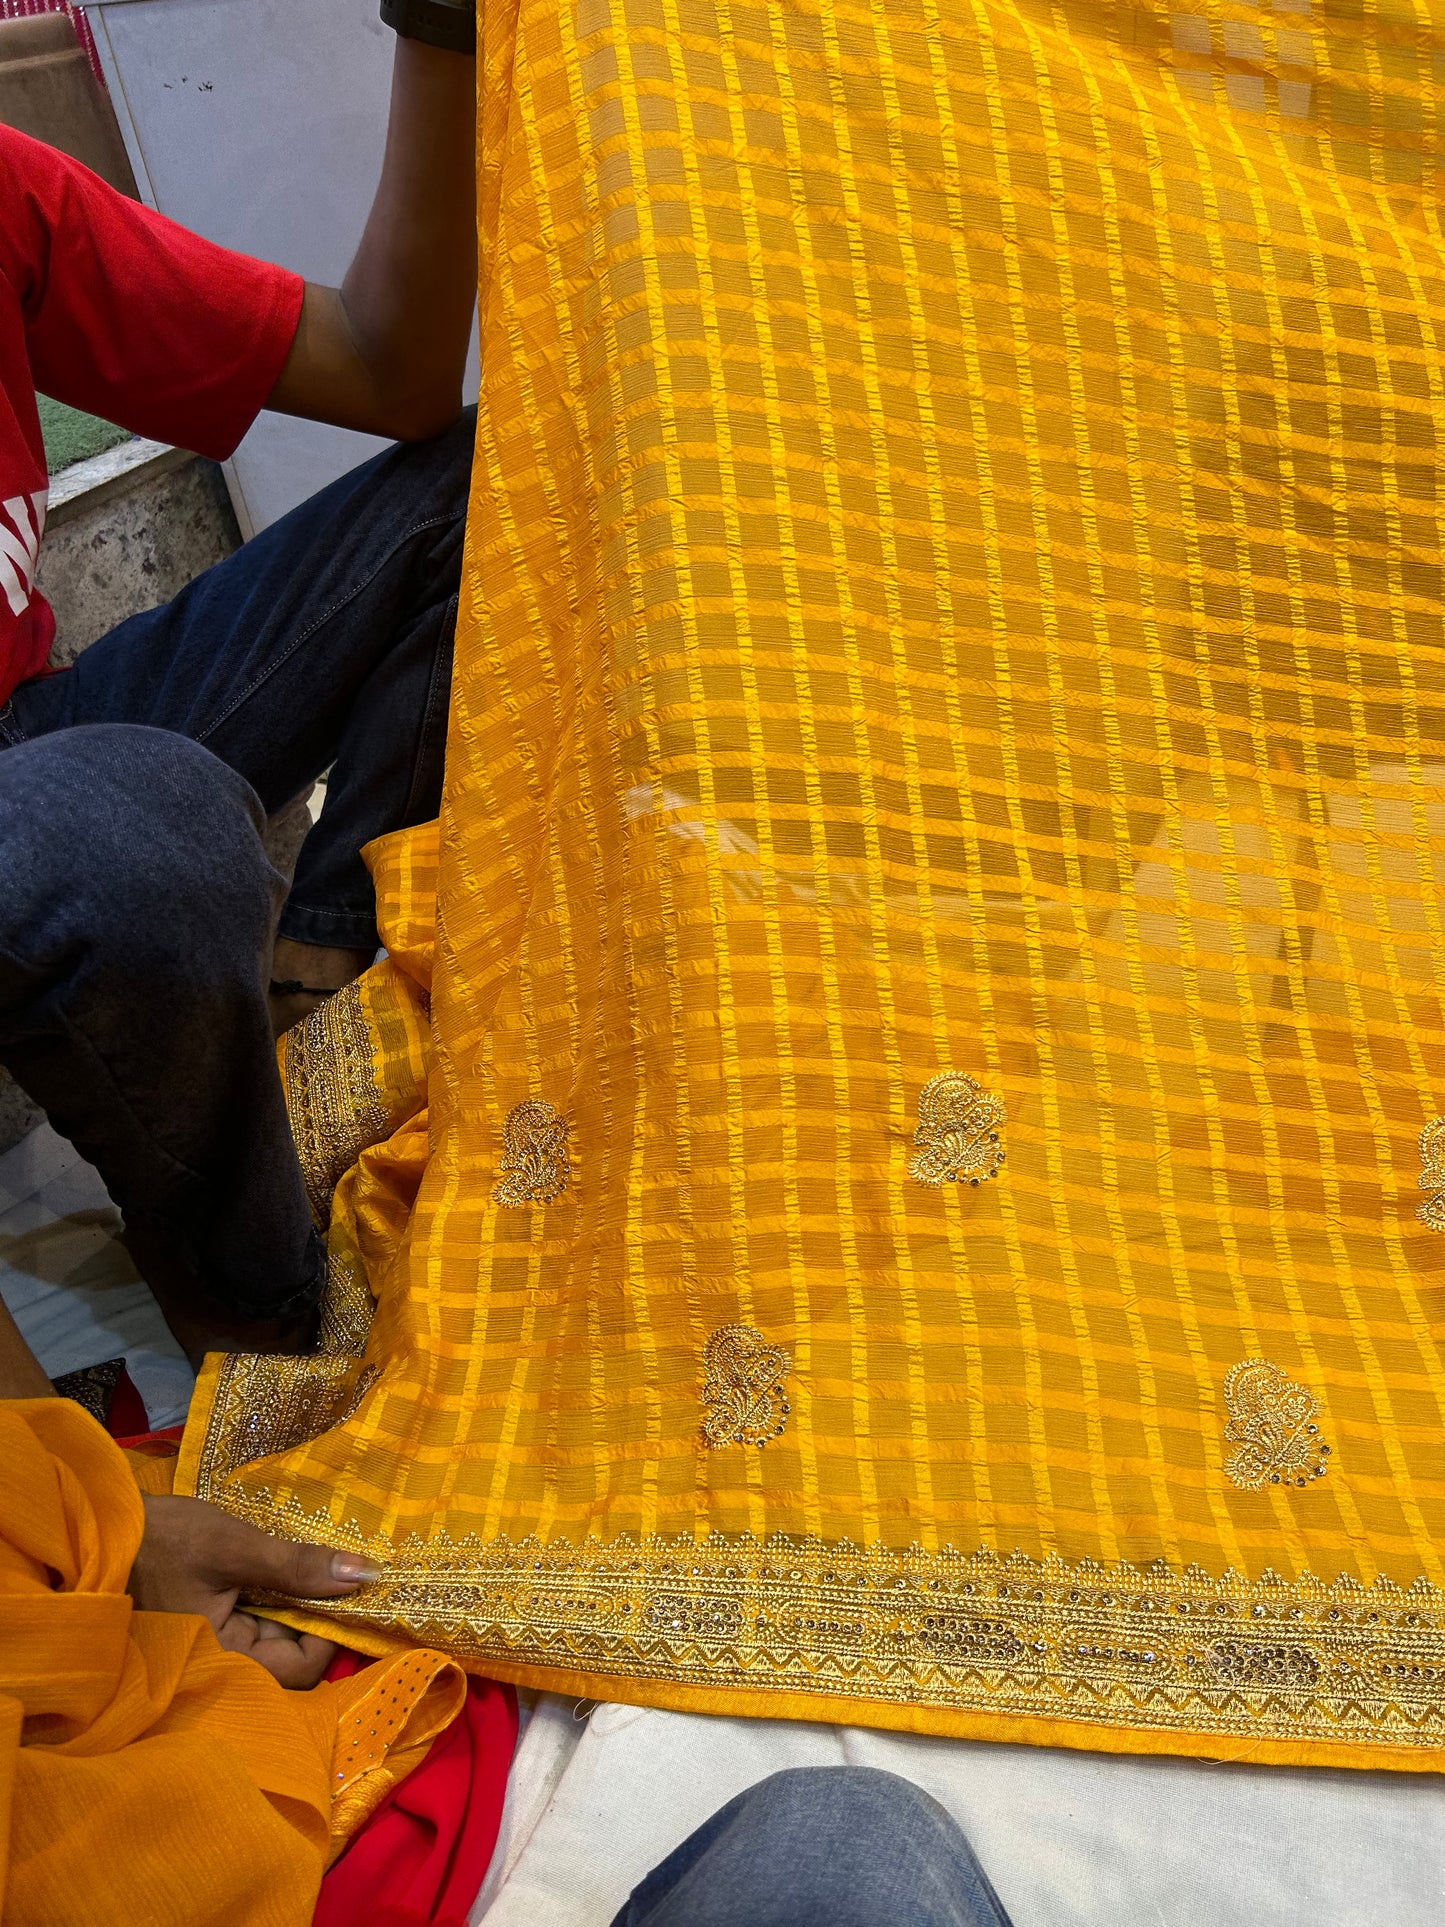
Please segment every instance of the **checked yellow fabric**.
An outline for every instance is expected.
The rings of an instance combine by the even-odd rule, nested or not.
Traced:
[[[616,1699],[1105,1748],[1414,1769],[1445,1763],[1445,1122],[1445,699],[1440,0],[1178,0],[1178,10],[1120,0],[483,0],[480,129],[483,401],[442,820],[374,852],[390,960],[289,1043],[285,1070],[320,1209],[337,1181],[327,1350],[316,1362],[213,1361],[185,1447],[190,1485],[269,1529],[319,1534],[385,1558],[386,1578],[336,1611],[357,1645],[443,1644],[480,1671]]]

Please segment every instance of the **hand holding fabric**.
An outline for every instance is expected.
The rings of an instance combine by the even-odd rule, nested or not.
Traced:
[[[145,1495],[145,1529],[126,1590],[142,1611],[195,1613],[209,1620],[223,1648],[250,1656],[287,1688],[302,1689],[316,1685],[336,1652],[334,1643],[310,1634],[303,1634],[237,1609],[242,1590],[273,1590],[302,1597],[323,1599],[349,1596],[377,1572],[357,1555],[277,1539],[203,1501],[188,1498]]]

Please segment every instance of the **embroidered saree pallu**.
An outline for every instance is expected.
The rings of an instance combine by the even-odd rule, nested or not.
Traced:
[[[286,1041],[295,1129],[333,1252],[324,1349],[314,1360],[212,1359],[185,1443],[190,1487],[267,1529],[366,1549],[387,1573],[325,1620],[371,1651],[424,1640],[495,1676],[626,1701],[1102,1748],[1423,1770],[1445,1762],[1445,635],[1441,604],[1445,263],[1438,156],[1445,13],[1421,0],[1357,8],[905,0],[484,0],[480,148],[483,386],[443,816],[373,850],[388,960]]]

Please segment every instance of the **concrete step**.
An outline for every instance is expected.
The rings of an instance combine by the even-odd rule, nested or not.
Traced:
[[[236,549],[241,537],[217,464],[160,443],[130,439],[53,476],[37,581],[55,611],[58,636],[51,663],[64,667],[121,620],[167,601],[197,575]]]

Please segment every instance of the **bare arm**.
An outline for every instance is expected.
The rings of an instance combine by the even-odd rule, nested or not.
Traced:
[[[442,432],[458,415],[476,291],[475,220],[475,60],[401,37],[396,44],[390,115],[382,173],[364,233],[340,290],[308,283],[296,340],[267,405],[283,412],[404,439],[420,439]]]
[[[30,1399],[55,1396],[53,1386],[21,1334],[7,1306],[0,1300],[0,1399]]]

